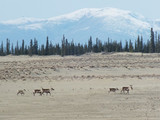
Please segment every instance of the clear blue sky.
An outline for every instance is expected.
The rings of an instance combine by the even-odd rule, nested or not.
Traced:
[[[86,8],[96,8],[111,7],[118,8],[126,10],[128,10],[139,13],[143,15],[148,18],[154,19],[156,18],[160,18],[160,0],[0,0],[0,21],[14,19],[22,17],[26,17],[43,18],[47,18],[56,16],[72,12],[79,9]]]

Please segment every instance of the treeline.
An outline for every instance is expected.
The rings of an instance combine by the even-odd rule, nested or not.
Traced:
[[[150,39],[147,40],[147,42],[144,42],[142,36],[138,36],[134,43],[130,40],[125,42],[125,45],[122,45],[122,42],[112,41],[112,40],[108,38],[108,39],[106,42],[102,43],[102,41],[97,38],[96,37],[96,41],[93,45],[93,41],[91,35],[88,41],[88,43],[84,44],[79,44],[81,43],[75,44],[74,41],[68,42],[68,41],[63,34],[63,37],[60,45],[59,43],[54,45],[53,45],[51,41],[50,42],[48,37],[47,37],[45,46],[44,44],[43,44],[39,46],[38,43],[38,41],[36,39],[32,40],[31,38],[29,45],[25,45],[25,43],[23,39],[21,45],[19,45],[18,40],[16,46],[13,46],[13,42],[11,45],[9,39],[6,40],[6,45],[4,48],[3,42],[1,43],[0,50],[0,55],[3,56],[11,54],[14,55],[30,55],[28,56],[37,55],[59,55],[63,56],[70,55],[81,55],[90,52],[98,53],[99,52],[134,52],[153,53],[160,53],[160,35],[155,32],[154,34],[153,28],[151,28]]]

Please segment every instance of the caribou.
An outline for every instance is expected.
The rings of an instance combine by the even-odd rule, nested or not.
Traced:
[[[25,93],[24,91],[27,91],[24,89],[22,90],[18,90],[17,95],[21,94],[22,95],[26,94]]]
[[[109,88],[109,89],[108,93],[113,92],[115,92],[120,89],[116,88]]]
[[[50,89],[46,89],[42,88],[42,94],[46,93],[46,95],[50,94],[51,95]]]
[[[129,91],[130,89],[133,90],[133,86],[131,85],[128,87],[122,87],[121,94],[123,92],[124,94],[126,90],[128,92],[125,94],[129,94]]]
[[[42,88],[42,94],[46,93],[46,95],[50,94],[51,96],[51,91],[52,91],[56,90],[54,88],[48,89],[46,89]]]
[[[39,89],[35,89],[33,93],[34,97],[36,93],[40,95],[42,95],[42,91]]]

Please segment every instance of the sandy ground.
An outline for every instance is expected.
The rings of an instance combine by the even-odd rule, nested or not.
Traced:
[[[66,56],[68,57],[52,56],[45,57],[35,56],[31,57],[27,56],[10,56],[0,57],[0,120],[159,120],[160,118],[160,54],[149,54],[133,53],[112,53],[108,54],[104,53],[98,54],[88,54],[81,56]],[[40,96],[37,94],[33,97],[33,89],[52,88],[56,90],[51,91],[51,95],[44,95]],[[130,90],[130,94],[123,94],[120,92],[122,87],[132,85],[134,90]],[[113,88],[120,88],[116,93],[108,93],[109,88]],[[17,91],[26,88],[25,95],[17,95]]]

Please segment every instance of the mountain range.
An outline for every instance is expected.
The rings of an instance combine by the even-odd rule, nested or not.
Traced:
[[[72,41],[72,40],[76,43],[87,43],[87,42],[91,35],[93,39],[93,41],[98,37],[102,42],[107,41],[108,38],[113,39],[111,40],[123,41],[131,39],[132,41],[136,40],[138,35],[142,35],[145,41],[150,38],[150,30],[152,26],[156,32],[160,31],[160,19],[153,20],[145,18],[145,17],[137,13],[134,13],[130,11],[113,8],[84,8],[86,9],[81,9],[71,13],[55,17],[44,19],[29,18],[25,18],[25,17],[13,20],[4,21],[0,21],[0,41],[5,41],[7,37],[14,45],[16,44],[17,40],[20,42],[24,39],[27,44],[29,43],[30,39],[32,39],[36,38],[38,40],[39,44],[45,43],[46,39],[47,35],[48,36],[50,41],[54,43],[60,43],[64,34],[67,39],[69,40],[67,41]]]

